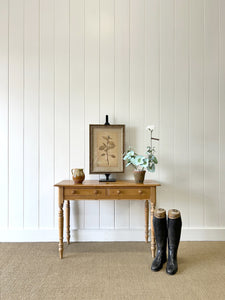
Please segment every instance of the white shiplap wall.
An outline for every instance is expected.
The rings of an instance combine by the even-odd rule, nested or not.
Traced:
[[[109,114],[111,123],[124,123],[126,127],[126,145],[135,146],[138,152],[143,153],[148,142],[148,136],[145,127],[150,124],[156,124],[155,135],[161,139],[156,146],[160,162],[155,173],[146,176],[160,181],[162,185],[157,194],[158,205],[167,209],[175,207],[181,210],[183,221],[183,240],[224,240],[225,232],[225,64],[225,1],[221,0],[67,0],[0,0],[0,182],[1,186],[0,241],[38,241],[57,240],[57,193],[53,187],[54,183],[70,177],[70,168],[85,167],[86,178],[95,179],[99,176],[88,174],[89,158],[89,123],[104,123],[105,115]],[[71,226],[74,230],[72,236],[73,240],[144,240],[144,203],[140,201],[113,201],[80,201],[71,203]],[[125,174],[116,176],[120,178],[132,178],[131,171],[127,168]]]

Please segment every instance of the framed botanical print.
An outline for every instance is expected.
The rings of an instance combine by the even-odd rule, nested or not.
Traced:
[[[90,174],[95,174],[118,173],[124,173],[124,163],[123,159],[125,136],[125,125],[101,125],[89,124],[90,146]]]

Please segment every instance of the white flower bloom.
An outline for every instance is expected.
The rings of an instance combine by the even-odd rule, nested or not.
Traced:
[[[148,125],[146,128],[146,130],[153,131],[155,127],[154,125]]]

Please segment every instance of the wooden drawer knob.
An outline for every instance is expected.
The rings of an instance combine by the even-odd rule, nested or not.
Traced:
[[[120,190],[117,190],[117,193],[118,195],[122,193],[121,192]]]
[[[72,190],[72,194],[76,194],[76,190]]]
[[[144,192],[141,190],[139,190],[138,193],[141,194]]]
[[[98,194],[98,190],[95,190],[94,193],[96,196]]]

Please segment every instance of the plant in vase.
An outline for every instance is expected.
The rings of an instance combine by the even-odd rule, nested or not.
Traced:
[[[143,183],[146,171],[150,172],[154,172],[155,170],[155,166],[158,162],[158,161],[155,155],[155,149],[152,145],[152,140],[160,140],[152,137],[153,132],[154,128],[154,125],[149,125],[151,126],[147,126],[146,131],[147,129],[150,133],[150,146],[147,146],[146,156],[140,155],[135,152],[131,147],[124,153],[123,158],[126,162],[126,166],[127,168],[130,164],[135,169],[133,173],[134,173],[134,178],[136,183]]]

